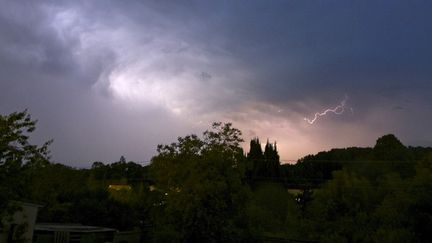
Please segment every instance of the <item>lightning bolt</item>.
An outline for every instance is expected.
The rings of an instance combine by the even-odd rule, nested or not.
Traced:
[[[341,101],[339,105],[332,109],[327,109],[324,111],[320,113],[319,112],[315,113],[314,118],[312,119],[304,118],[305,121],[312,125],[319,117],[324,116],[331,112],[337,115],[340,115],[344,113],[346,108],[346,103],[348,99],[348,97],[346,94],[344,100]],[[353,108],[349,108],[352,113],[354,113],[354,112]]]

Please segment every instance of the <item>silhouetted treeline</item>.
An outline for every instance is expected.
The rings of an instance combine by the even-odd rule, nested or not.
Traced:
[[[41,146],[29,144],[28,139],[36,124],[25,111],[0,116],[0,217],[5,218],[17,209],[8,207],[8,202],[14,200],[40,203],[45,206],[39,210],[38,222],[78,223],[116,228],[120,230],[137,229],[143,231],[143,240],[153,242],[269,242],[293,240],[315,242],[430,242],[432,223],[432,148],[406,147],[393,134],[380,137],[373,148],[357,148],[335,149],[302,158],[295,164],[280,164],[276,143],[266,143],[263,150],[258,138],[251,140],[249,152],[245,153],[240,146],[242,142],[241,132],[230,124],[216,123],[200,137],[195,135],[180,137],[172,144],[158,146],[156,155],[149,165],[144,166],[122,157],[113,163],[93,162],[91,168],[81,169],[50,162],[48,150],[49,142]]]
[[[148,168],[132,161],[126,162],[125,157],[121,156],[119,161],[105,164],[99,161],[93,163],[91,167],[91,174],[94,179],[98,181],[107,182],[105,183],[111,182],[116,183],[133,184],[140,183],[148,179]]]
[[[390,134],[382,137],[378,139],[376,145],[372,148],[360,148],[354,147],[342,149],[334,149],[324,152],[320,152],[315,155],[308,155],[301,159],[295,164],[285,164],[280,166],[285,179],[285,182],[292,185],[295,184],[315,187],[332,178],[333,172],[344,168],[348,168],[359,171],[361,174],[373,172],[367,170],[373,166],[374,173],[378,176],[382,173],[395,172],[403,176],[412,176],[415,171],[416,162],[420,161],[428,155],[432,153],[432,148],[416,147],[405,147],[395,136]]]

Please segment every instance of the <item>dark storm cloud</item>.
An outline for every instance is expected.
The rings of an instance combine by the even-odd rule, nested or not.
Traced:
[[[66,1],[1,2],[0,17],[0,109],[2,113],[28,108],[40,120],[38,140],[52,137],[56,140],[52,148],[55,159],[82,166],[93,160],[114,160],[123,154],[134,160],[149,160],[156,144],[191,131],[196,131],[214,120],[234,121],[251,136],[268,136],[295,151],[294,156],[334,146],[370,144],[372,139],[387,132],[400,133],[406,141],[430,141],[431,134],[421,132],[427,125],[424,121],[430,120],[432,101],[429,97],[432,71],[430,63],[432,37],[430,8],[432,3],[424,1],[270,1]],[[337,105],[346,95],[349,106],[354,108],[354,114],[330,115],[319,121],[318,126],[310,126],[302,119]]]
[[[126,110],[104,96],[98,97],[101,92],[93,90],[93,85],[98,82],[104,71],[113,66],[117,57],[109,48],[92,46],[92,50],[85,50],[87,53],[79,53],[83,44],[79,37],[81,31],[73,26],[63,29],[58,29],[59,21],[65,21],[65,25],[69,24],[67,18],[79,11],[80,7],[59,4],[37,3],[26,4],[12,2],[2,4],[0,27],[0,73],[0,111],[6,113],[29,108],[30,112],[39,122],[35,140],[39,143],[53,137],[56,142],[51,146],[55,160],[73,165],[84,166],[95,160],[113,161],[123,154],[138,161],[148,160],[158,142],[164,141],[166,137],[175,137],[180,128],[176,124],[161,122],[174,120],[170,115],[151,107],[140,109],[128,106]],[[90,19],[80,19],[87,22],[92,23]]]
[[[361,89],[365,92],[375,93],[377,91],[397,88],[402,89],[431,87],[427,81],[432,73],[428,60],[431,55],[432,32],[430,27],[431,17],[427,10],[429,3],[422,2],[354,1],[286,1],[280,6],[266,6],[263,2],[252,11],[249,7],[240,8],[240,13],[230,15],[240,17],[229,20],[234,23],[229,25],[233,36],[232,50],[237,50],[237,56],[241,56],[258,71],[259,79],[258,86],[262,92],[269,91],[262,96],[284,100],[292,98],[297,101],[303,95],[317,95],[336,92],[347,92]]]

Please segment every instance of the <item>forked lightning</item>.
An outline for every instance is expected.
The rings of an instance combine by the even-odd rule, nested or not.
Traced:
[[[327,109],[324,111],[320,113],[319,112],[315,113],[314,117],[313,119],[309,119],[305,117],[304,120],[306,121],[310,124],[314,124],[317,120],[319,117],[327,115],[329,113],[333,113],[337,115],[340,115],[344,113],[346,108],[346,104],[348,97],[349,96],[345,96],[344,100],[342,101],[341,102],[339,105],[332,109]],[[350,109],[353,114],[353,108],[350,108]]]

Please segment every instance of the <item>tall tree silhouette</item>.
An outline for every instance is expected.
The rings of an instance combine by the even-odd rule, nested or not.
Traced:
[[[250,170],[248,176],[252,179],[274,179],[280,177],[280,168],[279,157],[276,144],[271,144],[268,140],[265,146],[264,153],[262,150],[259,138],[253,138],[250,143],[250,150],[247,156],[248,161]]]
[[[280,169],[279,156],[276,147],[276,143],[272,144],[267,140],[264,153],[264,158],[266,170],[265,169],[264,175],[269,178],[276,179],[279,177],[280,173]]]
[[[258,176],[265,168],[263,151],[262,150],[260,142],[258,137],[254,138],[250,141],[250,150],[248,154],[247,155],[248,165],[247,172],[246,172],[248,177],[252,179]]]

